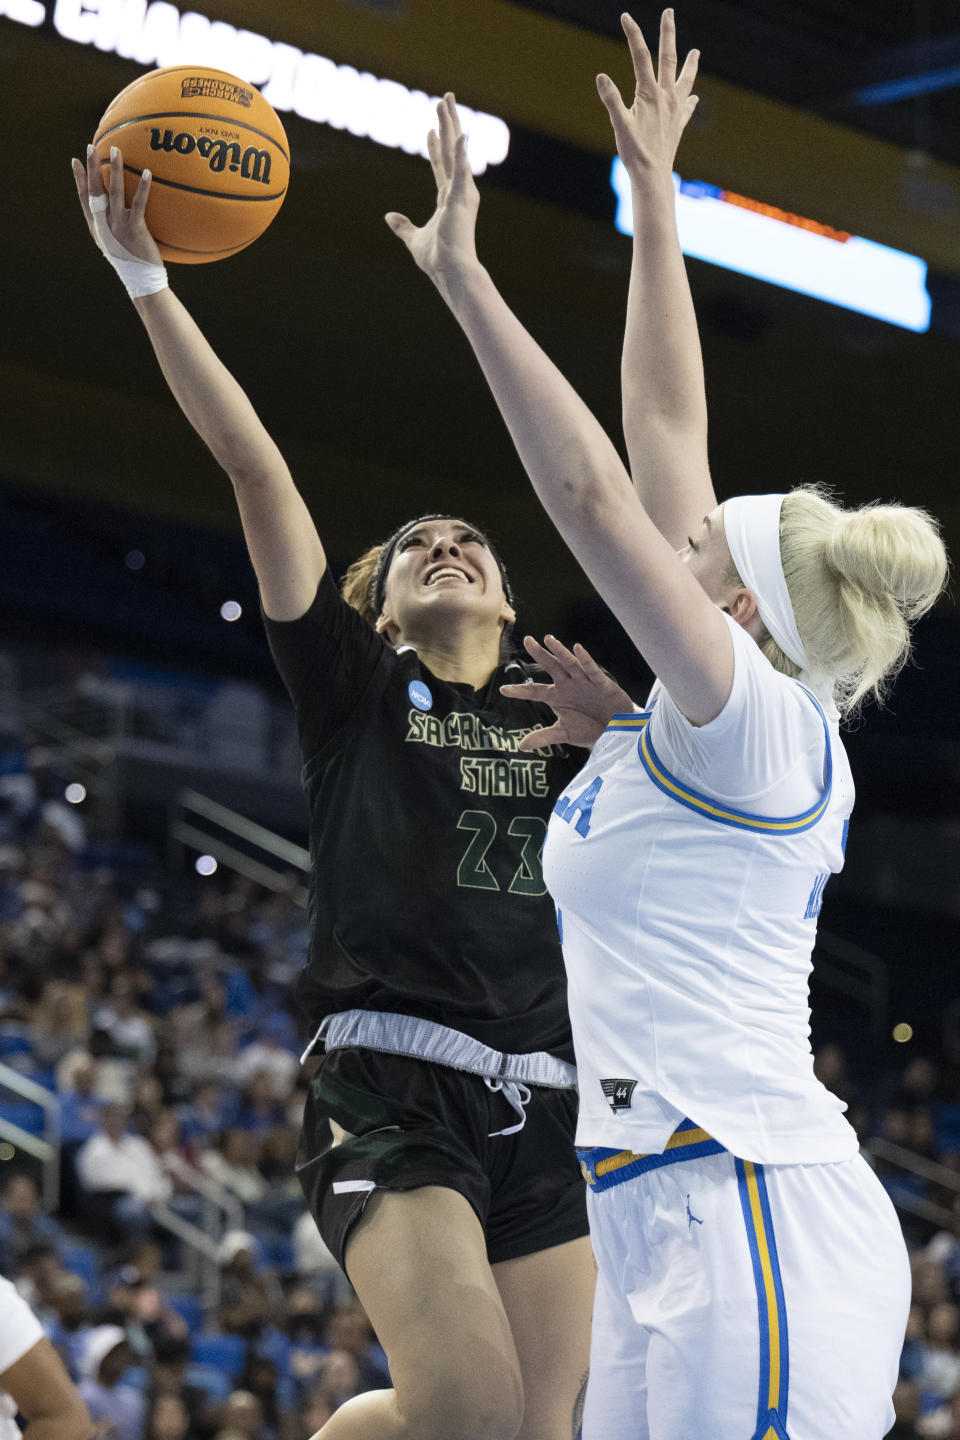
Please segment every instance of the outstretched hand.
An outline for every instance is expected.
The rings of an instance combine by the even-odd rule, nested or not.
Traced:
[[[418,228],[404,215],[392,211],[385,216],[386,222],[406,245],[418,266],[436,282],[440,282],[446,273],[476,261],[475,228],[480,197],[466,155],[466,139],[461,128],[453,94],[448,92],[437,105],[438,130],[430,130],[428,137],[428,153],[437,187],[437,200],[434,214],[424,226]]]
[[[598,93],[610,116],[620,157],[630,174],[645,170],[664,168],[671,171],[681,136],[697,105],[699,99],[691,93],[697,72],[700,52],[694,49],[688,54],[678,76],[675,20],[673,10],[664,10],[661,20],[658,65],[655,73],[650,52],[639,26],[625,13],[621,20],[632,58],[635,77],[635,93],[632,106],[626,106],[616,85],[605,73],[597,76]]]
[[[111,149],[108,189],[104,184],[100,163],[95,152],[88,147],[86,165],[74,157],[71,164],[80,202],[92,237],[103,253],[122,259],[161,267],[163,259],[145,223],[145,210],[150,191],[151,175],[148,170],[143,171],[129,208],[125,203],[123,155],[116,146]]]
[[[603,732],[613,714],[633,711],[633,701],[621,687],[599,667],[582,645],[575,644],[572,651],[548,634],[543,645],[527,635],[524,641],[525,648],[536,664],[550,675],[552,683],[531,682],[500,686],[501,694],[508,698],[542,701],[552,708],[557,718],[552,726],[531,732],[520,741],[520,750],[534,751],[547,744],[561,743],[589,749]]]

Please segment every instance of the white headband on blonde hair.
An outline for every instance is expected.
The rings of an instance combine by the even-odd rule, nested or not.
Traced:
[[[780,515],[784,494],[736,496],[723,504],[723,519],[725,534],[732,560],[743,583],[756,597],[759,616],[768,632],[784,654],[804,672],[809,668],[806,652],[798,630],[782,566],[780,548]]]

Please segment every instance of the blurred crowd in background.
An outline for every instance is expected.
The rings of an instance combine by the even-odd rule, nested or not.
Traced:
[[[43,1167],[14,1144],[0,1145],[0,1268],[33,1307],[106,1437],[125,1440],[307,1440],[350,1395],[389,1384],[386,1360],[360,1305],[304,1208],[293,1170],[306,1079],[298,1058],[302,1037],[291,999],[292,983],[306,955],[306,915],[295,901],[296,882],[274,893],[222,871],[206,878],[160,872],[133,848],[111,851],[88,840],[80,814],[15,746],[0,756],[0,1063],[59,1097],[61,1161],[57,1203],[46,1206]],[[914,1297],[897,1395],[895,1436],[960,1440],[960,1217],[946,1228],[905,1208],[901,1214],[914,1268]],[[876,1136],[960,1171],[960,1075],[910,1048],[904,1065],[891,1070],[831,1043],[816,1053],[817,1074],[842,1098],[865,1146]],[[955,1191],[876,1159],[872,1162],[895,1200],[929,1202],[952,1211]],[[0,1090],[0,1114],[34,1135],[42,1133],[42,1110],[6,1087]],[[216,1284],[200,1286],[190,1244],[193,1226],[215,1241]]]

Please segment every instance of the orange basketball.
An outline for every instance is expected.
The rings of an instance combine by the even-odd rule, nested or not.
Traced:
[[[264,232],[283,202],[289,179],[289,149],[285,132],[273,108],[254,87],[227,73],[205,67],[177,66],[154,70],[135,80],[115,97],[101,119],[93,143],[107,184],[110,148],[117,145],[123,154],[126,200],[129,205],[143,169],[150,169],[153,176],[145,220],[165,260],[193,264],[218,260],[242,250]]]

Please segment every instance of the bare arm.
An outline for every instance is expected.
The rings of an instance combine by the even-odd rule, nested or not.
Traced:
[[[309,608],[327,564],[317,531],[279,450],[263,426],[242,388],[221,362],[186,309],[168,288],[134,301],[168,385],[187,419],[229,476],[235,490],[247,545],[256,573],[266,614],[277,620],[295,620]],[[143,178],[129,210],[124,204],[122,156],[118,150],[110,164],[109,229],[133,255],[156,264],[161,259],[143,219],[150,181]],[[105,193],[99,167],[92,158],[85,169],[77,160],[72,163],[82,206],[92,229],[89,197]]]
[[[702,360],[695,314],[677,233],[672,168],[679,139],[698,101],[691,93],[700,53],[690,52],[678,77],[675,27],[672,10],[662,15],[657,73],[640,29],[628,15],[621,18],[634,65],[636,88],[632,106],[628,109],[610,78],[598,75],[598,92],[610,115],[620,155],[632,183],[634,233],[632,261],[622,362],[623,427],[634,485],[652,521],[675,548],[698,530],[704,515],[717,505],[707,460],[707,416]]]
[[[41,1339],[0,1376],[0,1387],[13,1397],[20,1412],[28,1422],[24,1432],[25,1440],[90,1440],[94,1428],[82,1399],[69,1378],[60,1359],[48,1339]]]
[[[733,675],[733,647],[725,621],[646,513],[611,442],[583,402],[515,317],[476,258],[474,232],[479,197],[469,169],[452,95],[439,105],[440,135],[431,134],[429,154],[438,183],[438,209],[426,226],[418,229],[404,216],[393,214],[387,220],[443,295],[470,342],[536,492],[578,561],[682,710],[695,723],[702,724],[718,715],[729,693]]]

